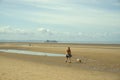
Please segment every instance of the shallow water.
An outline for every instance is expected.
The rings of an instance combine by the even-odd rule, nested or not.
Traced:
[[[35,55],[46,56],[57,56],[60,57],[58,56],[62,57],[66,55],[62,54],[58,54],[52,53],[38,52],[30,51],[25,50],[21,50],[9,49],[0,49],[1,53],[2,52],[14,53],[23,54]]]

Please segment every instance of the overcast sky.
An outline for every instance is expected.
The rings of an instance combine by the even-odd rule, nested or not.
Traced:
[[[120,41],[120,0],[0,0],[0,40],[44,40],[48,39],[52,40],[69,41],[111,41],[113,42]]]

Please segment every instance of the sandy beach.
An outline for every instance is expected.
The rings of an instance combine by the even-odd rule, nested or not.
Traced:
[[[65,51],[68,46],[72,47],[71,48],[73,57],[72,58],[72,63],[65,63],[65,57],[57,57],[41,56],[22,54],[12,53],[0,52],[0,80],[120,80],[120,45],[114,44],[75,44],[51,43],[0,43],[0,49],[9,49],[26,50],[38,52],[45,52],[54,53],[65,54]],[[77,57],[83,61],[80,63],[76,62]]]

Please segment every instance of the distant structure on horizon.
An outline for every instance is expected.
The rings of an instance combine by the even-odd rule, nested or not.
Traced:
[[[47,40],[43,42],[47,43],[57,43],[59,41],[53,40]]]

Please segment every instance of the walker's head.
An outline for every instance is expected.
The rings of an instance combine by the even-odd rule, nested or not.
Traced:
[[[70,49],[70,47],[67,48]]]

